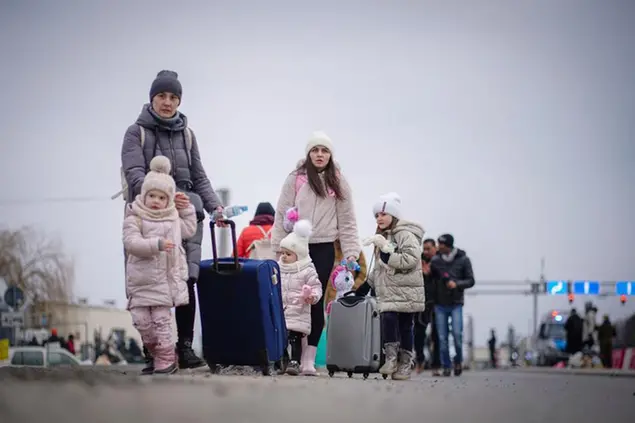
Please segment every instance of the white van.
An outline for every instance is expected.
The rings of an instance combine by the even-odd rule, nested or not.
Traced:
[[[51,367],[64,366],[77,367],[83,365],[76,357],[66,350],[62,348],[31,346],[22,346],[9,349],[9,359],[0,364],[0,366],[18,366],[41,367]]]

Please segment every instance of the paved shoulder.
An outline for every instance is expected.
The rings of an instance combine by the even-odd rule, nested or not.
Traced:
[[[360,377],[276,377],[229,375],[213,375],[203,372],[194,372],[162,377],[141,377],[121,372],[60,370],[9,372],[0,372],[0,407],[3,411],[3,423],[35,423],[67,420],[70,408],[74,420],[94,422],[133,421],[137,423],[149,423],[198,421],[279,423],[284,420],[297,420],[300,415],[303,423],[350,421],[373,423],[427,421],[437,423],[488,423],[505,420],[520,423],[555,420],[564,422],[591,423],[606,421],[613,423],[630,423],[633,419],[623,417],[635,400],[631,380],[615,378],[565,377],[513,372],[467,372],[460,378],[444,378],[419,376],[410,381],[396,382],[373,376],[365,381]]]

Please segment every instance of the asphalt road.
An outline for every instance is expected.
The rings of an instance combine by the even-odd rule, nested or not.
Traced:
[[[170,376],[136,377],[136,371],[95,370],[90,368],[80,371],[67,369],[43,370],[2,368],[0,372],[0,420],[4,423],[30,423],[66,421],[91,422],[178,423],[201,422],[229,423],[250,422],[266,423],[361,422],[402,423],[419,422],[442,423],[495,423],[504,421],[518,423],[543,423],[547,421],[586,423],[632,423],[635,410],[635,381],[631,378],[504,372],[467,372],[460,378],[442,378],[419,376],[410,381],[402,382],[385,381],[374,376],[365,382],[357,375],[353,380],[346,377],[264,377],[257,375],[211,375],[205,372],[193,372]]]

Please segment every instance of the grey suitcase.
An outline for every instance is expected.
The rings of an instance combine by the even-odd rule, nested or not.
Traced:
[[[350,292],[332,304],[327,326],[327,338],[326,365],[328,372],[331,377],[337,372],[346,372],[350,378],[354,373],[363,374],[364,379],[368,378],[369,374],[377,372],[380,367],[382,359],[382,350],[380,316],[377,310],[376,298],[369,296],[362,297],[354,295],[354,292]]]

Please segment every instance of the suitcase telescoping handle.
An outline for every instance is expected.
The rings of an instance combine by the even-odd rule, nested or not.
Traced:
[[[237,251],[237,247],[236,226],[234,221],[227,219],[223,219],[221,222],[230,226],[233,252],[234,264],[234,270],[239,270],[240,266]],[[218,273],[220,270],[220,266],[219,261],[215,228],[216,225],[214,220],[210,220],[210,225],[212,244],[212,251],[214,263],[214,268]]]

